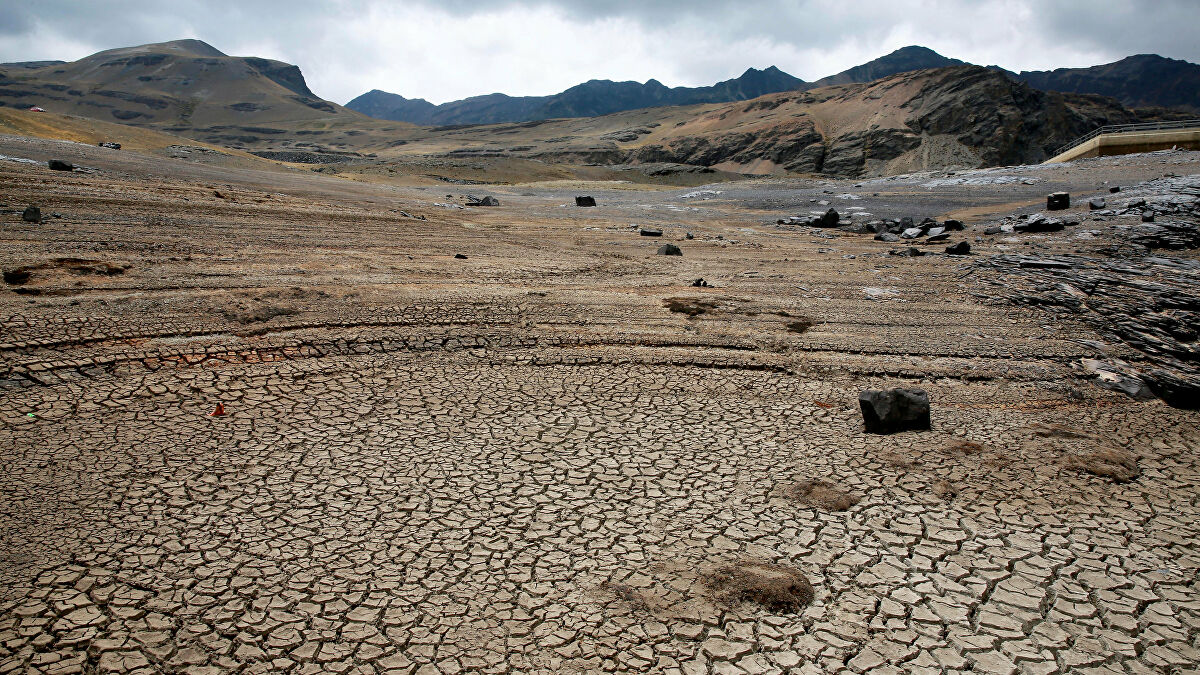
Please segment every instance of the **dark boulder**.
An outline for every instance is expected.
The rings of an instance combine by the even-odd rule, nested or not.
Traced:
[[[41,212],[39,207],[30,205],[22,212],[22,220],[26,222],[35,223],[39,223],[41,220]]]
[[[596,202],[593,196],[576,196],[575,199],[576,206],[581,207],[596,207]]]
[[[1068,209],[1070,206],[1070,200],[1069,193],[1065,192],[1056,192],[1047,196],[1046,208],[1051,211]]]
[[[467,206],[488,207],[499,206],[500,202],[493,196],[485,196],[481,198],[480,197],[468,196]]]
[[[692,287],[708,287],[709,285],[704,278],[699,278],[694,280],[691,284]]]
[[[454,258],[457,259],[463,260],[467,259],[467,256],[463,254],[459,253],[458,253],[454,255]]]
[[[952,255],[968,255],[971,249],[970,244],[965,241],[960,242],[946,247],[945,252]]]
[[[657,255],[672,256],[682,256],[682,251],[677,245],[667,243],[661,246],[657,250]]]
[[[930,404],[928,395],[924,390],[918,389],[895,388],[888,390],[866,390],[860,393],[859,398],[860,409],[864,420],[865,429],[868,433],[887,434],[909,430],[930,430]]]
[[[827,212],[818,219],[811,223],[814,227],[829,228],[835,227],[839,224],[840,218],[839,213],[831,207]]]
[[[120,143],[112,142],[99,142],[98,147],[118,150],[122,147]]]
[[[1109,188],[1109,192],[1115,194],[1115,193],[1119,193],[1121,191],[1121,187],[1117,186],[1114,186]]]
[[[1147,223],[1154,222],[1155,218],[1154,212],[1150,210],[1146,210],[1141,212],[1141,221]]]
[[[889,250],[889,255],[893,255],[903,257],[919,257],[925,255],[924,252],[914,247],[908,247],[900,250],[895,249]]]
[[[48,168],[52,170],[63,171],[73,171],[75,167],[70,163],[65,161],[54,159],[48,160]]]
[[[1105,198],[1094,198],[1089,201],[1089,210],[1098,210],[1105,209],[1107,205]]]
[[[1063,221],[1057,218],[1047,218],[1039,216],[1034,216],[1024,222],[1015,224],[1013,228],[1015,232],[1031,233],[1054,232],[1063,230],[1065,226]]]
[[[934,243],[944,241],[949,239],[950,234],[946,232],[940,232],[936,234],[931,234],[926,241],[929,243]]]
[[[640,236],[653,237],[659,237],[663,234],[662,230],[658,229],[643,228],[639,230]]]
[[[943,226],[946,231],[964,231],[964,225],[961,221],[953,219],[949,219],[943,222]]]

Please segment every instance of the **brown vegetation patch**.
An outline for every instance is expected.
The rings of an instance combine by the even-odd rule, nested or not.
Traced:
[[[629,603],[635,610],[640,611],[648,612],[651,608],[648,602],[638,590],[627,584],[606,580],[599,585],[599,589],[604,591],[622,601]]]
[[[694,317],[704,313],[709,310],[715,309],[718,305],[714,302],[693,298],[674,297],[664,299],[663,304],[668,310],[674,313],[683,313],[690,317]]]
[[[1086,439],[1093,439],[1098,438],[1094,434],[1060,425],[1056,424],[1044,423],[1046,424],[1036,424],[1029,426],[1035,435],[1045,438]]]
[[[1140,475],[1136,456],[1132,453],[1123,449],[1109,447],[1097,449],[1087,453],[1072,456],[1067,459],[1065,464],[1067,468],[1081,471],[1102,477],[1109,478],[1118,483],[1132,481]]]
[[[31,278],[33,272],[59,269],[74,275],[82,276],[86,275],[111,276],[121,275],[128,269],[128,265],[119,265],[105,261],[71,258],[57,258],[48,262],[36,265],[26,266],[3,271],[3,278],[6,283],[13,285],[20,285],[28,282]]]
[[[713,595],[714,600],[729,607],[744,602],[753,602],[772,612],[781,613],[792,613],[800,611],[814,600],[815,595],[813,587],[801,571],[792,567],[768,562],[740,561],[720,567],[708,574],[702,576],[701,581]]]
[[[843,511],[848,509],[861,501],[860,496],[844,491],[825,481],[817,480],[806,480],[798,483],[786,489],[785,493],[790,497],[806,505],[831,511]]]
[[[889,465],[898,468],[912,468],[920,464],[919,460],[915,459],[910,456],[896,452],[884,452],[879,456],[883,461]]]
[[[948,480],[940,479],[934,481],[931,487],[931,492],[936,496],[947,501],[951,500],[959,494],[959,488]]]
[[[786,327],[788,331],[793,333],[802,334],[806,332],[815,325],[814,321],[806,317],[797,317],[796,320],[787,323]]]
[[[977,442],[964,440],[953,440],[946,445],[945,450],[953,456],[960,457],[976,455],[983,453],[986,449],[983,445]]]

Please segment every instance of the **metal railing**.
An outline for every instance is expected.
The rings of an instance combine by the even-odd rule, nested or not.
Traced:
[[[1189,120],[1102,126],[1056,149],[1050,156],[1055,157],[1100,135],[1109,134],[1131,133],[1147,131],[1200,127],[1200,119]]]

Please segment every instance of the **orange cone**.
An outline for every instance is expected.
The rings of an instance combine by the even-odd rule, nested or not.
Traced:
[[[207,416],[213,417],[217,417],[226,415],[226,412],[222,403],[217,403],[215,410]]]

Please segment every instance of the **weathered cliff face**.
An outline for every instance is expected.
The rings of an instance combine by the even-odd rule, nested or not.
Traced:
[[[768,167],[772,170],[851,177],[955,166],[985,166],[1042,162],[1056,147],[1101,125],[1135,122],[1137,115],[1105,97],[1062,94],[1036,90],[998,72],[975,66],[955,67],[899,74],[872,83],[843,85],[808,92],[764,97],[753,102],[710,109],[696,119],[662,127],[668,130],[648,137],[645,144],[628,152],[629,162],[673,162],[725,167]]]
[[[1002,165],[1035,163],[1045,160],[1056,147],[1105,124],[1123,124],[1137,121],[1137,116],[1114,100],[1096,96],[1075,96],[1037,90],[992,71],[974,66],[965,66],[932,71],[925,86],[907,103],[911,113],[905,124],[915,132],[924,135],[951,135],[965,146],[975,149],[983,165]]]

